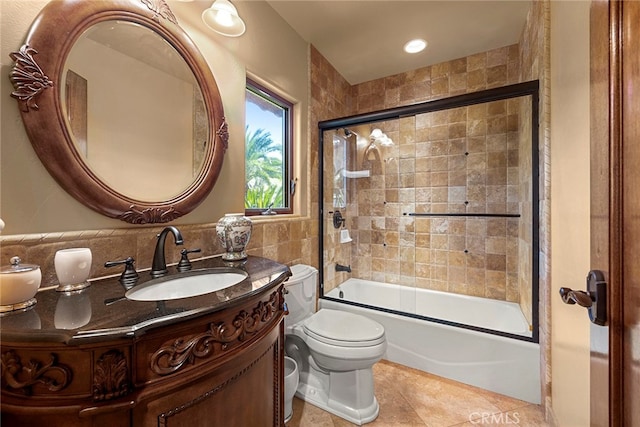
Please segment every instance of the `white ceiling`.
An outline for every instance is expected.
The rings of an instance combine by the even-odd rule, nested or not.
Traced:
[[[531,4],[531,0],[412,0],[266,0],[279,15],[298,33],[327,59],[351,85],[486,51],[518,42]],[[412,38],[424,38],[429,44],[421,53],[409,55],[402,50],[404,44]]]

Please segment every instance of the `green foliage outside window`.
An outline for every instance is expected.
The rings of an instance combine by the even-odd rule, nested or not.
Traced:
[[[265,209],[269,207],[279,208],[283,206],[283,184],[282,180],[283,174],[283,154],[282,144],[273,141],[270,133],[261,128],[251,132],[248,125],[245,131],[245,173],[246,177],[245,204],[245,209]]]

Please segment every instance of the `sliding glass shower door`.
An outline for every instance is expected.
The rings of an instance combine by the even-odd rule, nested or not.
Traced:
[[[414,316],[456,323],[448,317],[451,307],[433,303],[433,294],[421,292],[425,290],[504,303],[519,310],[527,327],[521,331],[506,330],[505,335],[515,335],[537,341],[538,243],[537,235],[538,213],[537,81],[418,105],[321,123],[323,172],[322,183],[322,296]],[[364,290],[346,291],[340,288],[348,278],[385,284],[385,294],[368,295]],[[462,326],[485,329],[495,329],[470,317]]]

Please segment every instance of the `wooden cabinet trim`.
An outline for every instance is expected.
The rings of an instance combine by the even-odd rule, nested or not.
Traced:
[[[278,291],[274,291],[266,302],[262,300],[251,310],[245,306],[239,311],[231,322],[215,320],[207,325],[204,332],[177,337],[167,341],[152,354],[150,364],[150,370],[160,376],[164,376],[176,373],[188,364],[196,365],[199,360],[214,359],[256,337],[259,332],[276,318],[279,311],[279,305]]]

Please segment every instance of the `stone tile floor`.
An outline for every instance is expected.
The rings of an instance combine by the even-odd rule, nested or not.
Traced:
[[[501,426],[539,427],[548,426],[544,419],[544,412],[541,406],[530,403],[464,384],[383,360],[374,366],[374,378],[377,398],[380,406],[380,412],[377,419],[365,426],[370,427],[400,427]],[[297,398],[293,398],[293,416],[286,427],[345,427],[355,425],[320,409]]]

